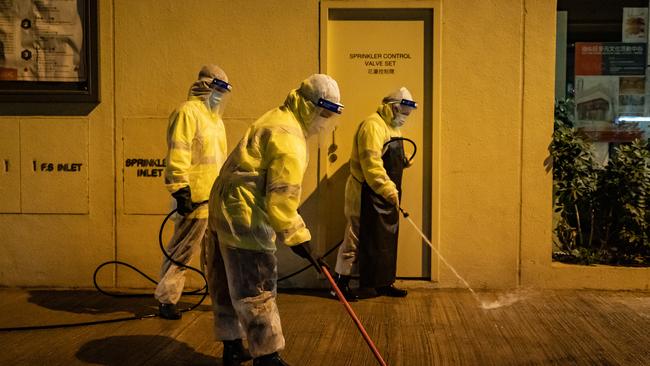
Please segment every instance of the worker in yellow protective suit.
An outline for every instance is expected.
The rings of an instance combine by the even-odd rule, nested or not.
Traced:
[[[247,338],[254,366],[288,365],[278,354],[285,344],[276,303],[277,276],[276,243],[289,246],[299,256],[309,260],[311,234],[297,210],[301,199],[301,185],[308,161],[306,138],[330,128],[333,116],[341,113],[340,94],[336,81],[327,75],[315,74],[304,80],[298,88],[290,92],[283,105],[267,112],[250,126],[237,146],[227,160],[210,193],[209,227],[206,237],[209,283],[215,315],[215,333],[217,339],[224,342],[223,365],[238,365],[237,351],[242,338]]]
[[[207,204],[199,204],[208,199],[210,190],[227,155],[227,141],[222,116],[226,97],[232,88],[224,71],[216,65],[206,65],[200,70],[197,81],[191,86],[187,100],[183,103],[170,115],[167,136],[168,153],[166,158],[165,185],[173,197],[172,205],[178,210],[172,219],[174,223],[174,233],[166,248],[167,253],[177,262],[188,264],[202,241],[207,227],[208,211]],[[180,319],[181,313],[176,306],[182,294],[185,280],[185,268],[175,265],[164,256],[161,271],[161,279],[155,291],[155,297],[159,302],[159,313],[162,318],[171,319]]]
[[[396,266],[399,214],[398,210],[401,188],[402,170],[410,165],[404,154],[400,130],[410,113],[418,107],[407,88],[403,87],[384,97],[376,112],[367,117],[360,125],[354,137],[350,161],[350,175],[346,183],[344,211],[347,221],[343,242],[338,252],[335,277],[337,284],[347,299],[353,301],[357,299],[357,295],[350,290],[349,284],[352,274],[359,272],[361,287],[373,288],[380,295],[399,297],[406,296],[407,292],[394,286]]]

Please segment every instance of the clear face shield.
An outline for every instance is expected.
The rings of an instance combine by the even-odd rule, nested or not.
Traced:
[[[405,99],[400,100],[402,101],[397,102],[393,102],[389,103],[391,106],[393,113],[393,118],[391,122],[392,127],[400,127],[404,125],[408,117],[417,107],[417,102]]]
[[[220,118],[223,116],[223,112],[229,98],[230,93],[232,89],[232,85],[225,81],[221,80],[215,77],[210,83],[210,87],[212,91],[206,100],[207,104],[211,111],[218,114]]]
[[[309,125],[308,136],[331,131],[335,126],[338,120],[337,116],[341,114],[344,107],[342,104],[334,102],[321,98],[320,98],[316,104],[316,108],[313,119]]]

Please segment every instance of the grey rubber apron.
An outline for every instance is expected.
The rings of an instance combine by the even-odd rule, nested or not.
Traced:
[[[396,275],[396,267],[399,219],[399,213],[398,208],[387,202],[384,198],[373,191],[365,181],[362,185],[361,200],[359,240],[359,264],[360,286],[365,287],[378,287],[387,286],[395,282]],[[382,157],[383,164],[388,176],[396,185],[401,200],[401,187],[403,170],[407,163],[403,146],[403,141],[398,139],[392,139],[385,145]]]

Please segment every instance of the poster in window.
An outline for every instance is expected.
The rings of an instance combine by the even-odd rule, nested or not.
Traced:
[[[646,43],[598,42],[588,43],[576,43],[575,65],[576,85],[575,95],[576,113],[576,126],[592,140],[612,142],[630,141],[643,135],[637,124],[622,124],[617,122],[620,116],[643,116],[645,107],[645,77]]]
[[[622,42],[646,42],[647,36],[647,26],[648,8],[635,8],[625,7],[623,10],[622,33]]]

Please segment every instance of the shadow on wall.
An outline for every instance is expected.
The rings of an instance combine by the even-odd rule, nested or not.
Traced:
[[[187,344],[169,337],[154,335],[134,335],[132,336],[114,336],[90,341],[82,345],[75,355],[80,361],[94,364],[114,366],[150,364],[161,365],[222,365],[221,360],[209,355],[200,353]]]
[[[147,314],[156,313],[158,304],[153,295],[153,290],[151,296],[121,298],[112,297],[101,294],[96,291],[80,291],[70,290],[62,291],[40,290],[30,290],[28,302],[52,310],[83,314],[107,314],[121,312],[131,313],[138,316]],[[186,308],[192,305],[187,300],[178,303],[181,308]],[[209,311],[211,307],[203,305],[195,310]],[[200,297],[195,296],[196,302]]]
[[[328,211],[329,215],[327,219],[327,226],[326,249],[322,252],[324,253],[342,241],[347,222],[344,214],[345,192],[345,188],[347,180],[350,174],[349,165],[349,161],[338,169],[328,180],[326,184],[330,193],[330,199]],[[328,257],[328,263],[335,264],[336,260],[337,250],[334,250]]]
[[[298,211],[306,221],[307,226],[315,236],[315,226],[316,220],[323,220],[326,224],[326,244],[324,248],[316,248],[312,242],[312,249],[316,256],[321,256],[342,241],[346,223],[344,215],[344,200],[345,184],[349,174],[349,163],[346,163],[324,182],[330,193],[326,218],[318,217],[318,195],[316,190],[304,200]],[[280,245],[277,252],[278,262],[278,277],[280,278],[304,267],[308,263],[291,252],[287,246]],[[291,288],[295,287],[308,288],[328,288],[327,284],[317,279],[315,270],[309,269],[289,279],[279,282],[278,286],[282,288]],[[333,268],[336,261],[337,250],[335,249],[326,258],[326,262]]]

